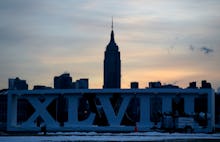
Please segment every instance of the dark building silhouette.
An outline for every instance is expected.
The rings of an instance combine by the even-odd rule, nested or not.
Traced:
[[[159,82],[149,82],[149,88],[161,88],[162,84],[161,86],[161,82],[157,81]]]
[[[89,79],[85,78],[77,80],[74,82],[72,82],[72,78],[69,73],[65,73],[63,74],[59,75],[61,76],[55,76],[54,79],[54,88],[57,89],[88,89],[89,87]],[[37,85],[39,86],[35,86],[34,90],[50,89],[50,88],[45,86],[41,86]]]
[[[0,90],[0,131],[2,131],[6,130],[7,116],[7,93],[8,89],[4,89]]]
[[[216,93],[215,96],[215,123],[219,126],[220,126],[220,102],[219,104],[220,100],[220,92],[218,93]],[[218,129],[216,130],[220,131],[220,127],[218,127]]]
[[[174,88],[178,88],[180,87],[172,84],[168,84],[162,85],[160,81],[157,82],[149,82],[149,88],[165,88],[169,89]]]
[[[88,89],[89,87],[88,79],[86,78],[82,79],[80,79],[75,82],[75,89]]]
[[[112,28],[110,41],[107,46],[106,48],[104,60],[104,83],[103,88],[120,88],[121,86],[121,66],[120,53],[117,44],[115,42],[114,37],[113,24],[113,20],[112,23]]]
[[[195,88],[193,89],[197,88],[196,82],[190,82],[189,85],[188,89],[189,88]]]
[[[44,90],[51,89],[53,88],[45,86],[43,85],[34,85],[33,90]]]
[[[139,87],[139,83],[137,82],[131,82],[130,87],[133,89],[138,89]]]
[[[200,88],[212,88],[211,85],[211,83],[210,83],[205,80],[204,79],[201,83],[202,87]]]
[[[72,78],[69,73],[65,73],[59,76],[55,76],[54,79],[54,88],[57,89],[71,89],[72,87]]]
[[[28,90],[28,83],[27,85],[26,80],[22,80],[17,77],[18,78],[13,79],[9,79],[8,82],[8,89],[11,90]]]

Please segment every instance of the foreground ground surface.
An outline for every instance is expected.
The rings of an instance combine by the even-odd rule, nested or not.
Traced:
[[[70,133],[47,133],[46,137],[43,134],[39,133],[39,135],[33,136],[0,136],[0,142],[61,142],[68,141],[66,142],[89,141],[97,141],[101,142],[106,141],[161,141],[172,142],[176,141],[183,142],[204,142],[202,141],[209,142],[219,142],[220,140],[220,134],[188,134],[174,133],[170,134],[168,133],[148,132],[144,132],[138,133],[140,132],[134,133],[99,133],[91,132],[87,133],[81,132],[72,132]]]

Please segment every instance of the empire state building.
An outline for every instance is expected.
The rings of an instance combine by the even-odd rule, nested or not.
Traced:
[[[111,34],[110,41],[107,46],[106,48],[104,60],[104,83],[103,88],[120,88],[121,86],[121,66],[120,53],[117,44],[115,43],[114,36],[113,25],[113,21],[112,19],[112,24],[111,28],[112,28]]]

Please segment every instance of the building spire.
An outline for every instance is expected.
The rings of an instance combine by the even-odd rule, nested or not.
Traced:
[[[112,25],[111,26],[113,32],[113,15],[112,17]]]
[[[115,43],[114,37],[113,24],[113,15],[112,17],[112,21],[111,30],[112,28],[111,34],[110,43]]]

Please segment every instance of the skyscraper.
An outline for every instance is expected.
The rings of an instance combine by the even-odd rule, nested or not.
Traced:
[[[110,41],[107,46],[106,48],[104,60],[104,83],[103,88],[120,88],[121,86],[121,66],[120,53],[117,44],[115,43],[114,36],[113,25],[113,21],[112,19],[112,24],[111,28],[112,28],[111,34]]]

